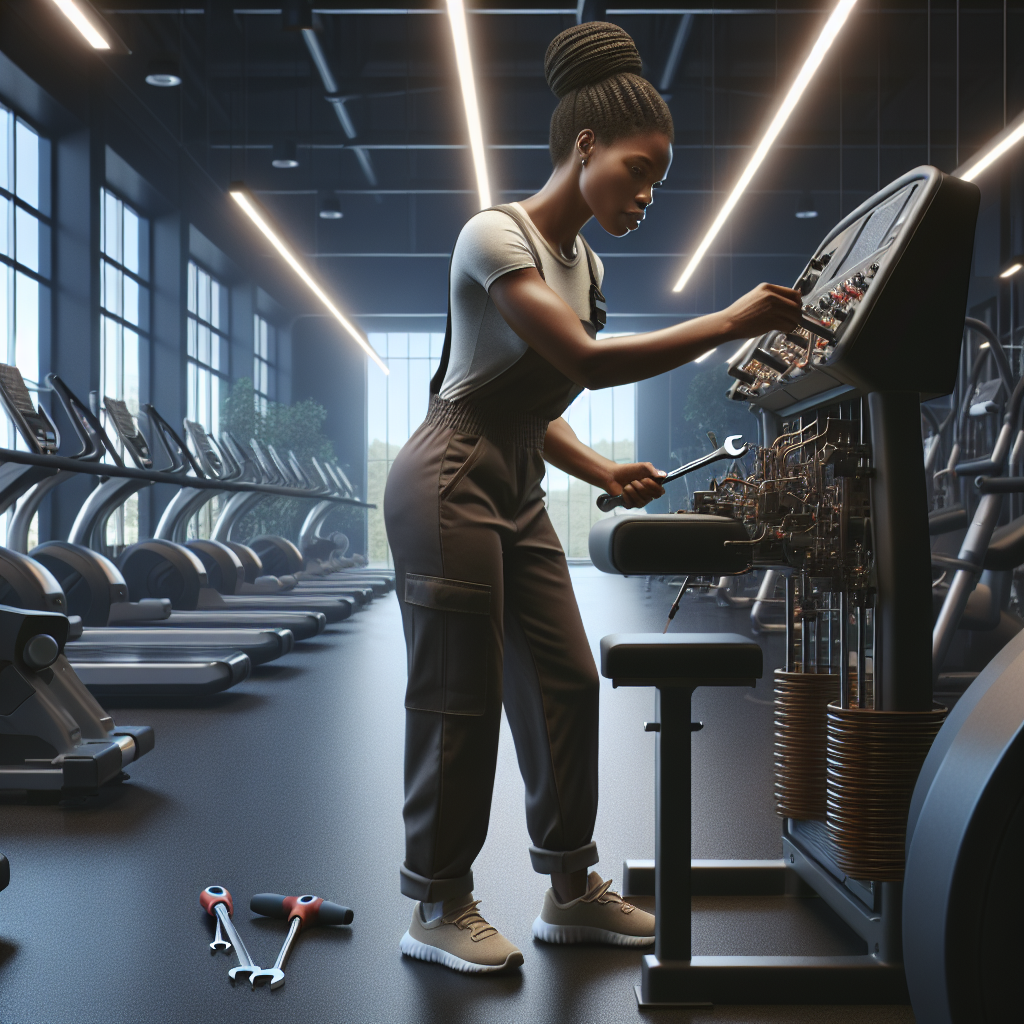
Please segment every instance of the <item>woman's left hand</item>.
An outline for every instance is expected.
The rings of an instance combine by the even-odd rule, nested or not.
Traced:
[[[650,462],[629,464],[615,464],[611,469],[610,477],[604,484],[606,492],[613,495],[623,494],[624,498],[624,506],[628,508],[639,508],[664,495],[665,491],[659,480],[666,475],[664,471],[657,470]]]

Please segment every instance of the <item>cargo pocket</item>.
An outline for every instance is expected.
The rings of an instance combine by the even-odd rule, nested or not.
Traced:
[[[465,715],[482,715],[485,711],[491,673],[492,629],[490,618],[491,586],[422,575],[406,574],[404,599],[410,624],[409,654],[409,678],[405,706],[410,709]]]

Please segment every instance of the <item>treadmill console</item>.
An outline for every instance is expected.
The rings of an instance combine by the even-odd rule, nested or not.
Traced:
[[[225,467],[219,453],[214,447],[209,436],[201,424],[185,419],[184,424],[187,440],[191,441],[196,456],[204,472],[210,477],[216,479],[224,476]]]
[[[129,409],[124,401],[104,396],[104,407],[114,426],[119,439],[139,468],[150,469],[153,465],[151,454],[145,438],[139,430]]]
[[[0,400],[25,442],[38,454],[56,455],[60,442],[56,427],[42,408],[37,408],[18,368],[0,363]]]
[[[896,180],[848,215],[822,241],[795,284],[803,296],[801,323],[790,335],[775,331],[750,339],[730,362],[729,373],[736,379],[729,396],[775,410],[843,386],[865,391],[892,389],[915,391],[931,397],[951,392],[956,378],[979,199],[978,187],[923,166]]]

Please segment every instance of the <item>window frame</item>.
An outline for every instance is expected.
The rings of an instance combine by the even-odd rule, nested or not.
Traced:
[[[221,381],[225,390],[230,387],[231,338],[230,333],[230,292],[228,286],[193,255],[189,254],[186,273],[186,342],[184,350],[186,377],[186,407],[192,403],[193,391],[189,381],[189,367],[195,367],[197,374],[204,371]],[[211,285],[217,286],[221,308],[216,319],[229,321],[222,326],[214,324],[212,317],[208,319],[202,317],[199,312],[200,305],[199,292],[200,274],[205,274]],[[217,367],[202,361],[199,357],[199,328],[206,328],[211,334],[211,359],[214,338],[218,345]],[[196,310],[192,309],[192,279],[193,267],[196,275]],[[193,323],[195,327],[195,357],[190,352],[190,336]],[[214,423],[204,423],[200,415],[196,418],[208,430],[215,430]],[[219,421],[219,409],[211,408],[212,416]]]
[[[253,387],[256,409],[264,416],[269,402],[274,400],[277,364],[276,359],[276,330],[272,323],[258,312],[253,313]],[[260,353],[260,328],[266,328],[266,356]],[[262,365],[266,371],[266,390],[261,390],[259,369]]]

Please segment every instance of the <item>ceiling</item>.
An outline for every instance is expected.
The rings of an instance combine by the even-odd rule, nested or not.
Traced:
[[[671,285],[739,173],[833,4],[734,1],[700,9],[647,1],[606,12],[635,37],[649,78],[666,94],[676,123],[675,159],[669,178],[641,230],[619,241],[590,226],[586,233],[606,264],[611,330],[636,330],[719,307],[761,279],[792,282],[818,240],[832,224],[889,180],[926,161],[951,171],[1024,107],[1024,62],[1012,59],[1024,41],[1022,3],[861,2],[697,276],[681,296],[670,294]],[[259,195],[287,235],[365,328],[404,323],[411,329],[436,328],[444,312],[447,254],[477,201],[448,22],[439,4],[335,3],[320,7],[311,22],[344,110],[329,102],[303,33],[285,24],[304,21],[302,7],[193,0],[190,8],[171,8],[165,0],[98,0],[97,6],[133,52],[107,61],[112,70],[152,110],[221,189],[240,179]],[[576,10],[497,2],[470,4],[469,23],[495,202],[524,197],[541,186],[550,171],[546,131],[555,100],[543,81],[543,56],[550,38],[576,21]],[[177,89],[156,89],[143,81],[153,61],[175,60],[184,83]],[[295,144],[299,167],[282,171],[270,165],[277,145]],[[337,198],[345,217],[331,222],[317,217],[322,202]],[[794,217],[809,202],[819,214],[815,220]]]

